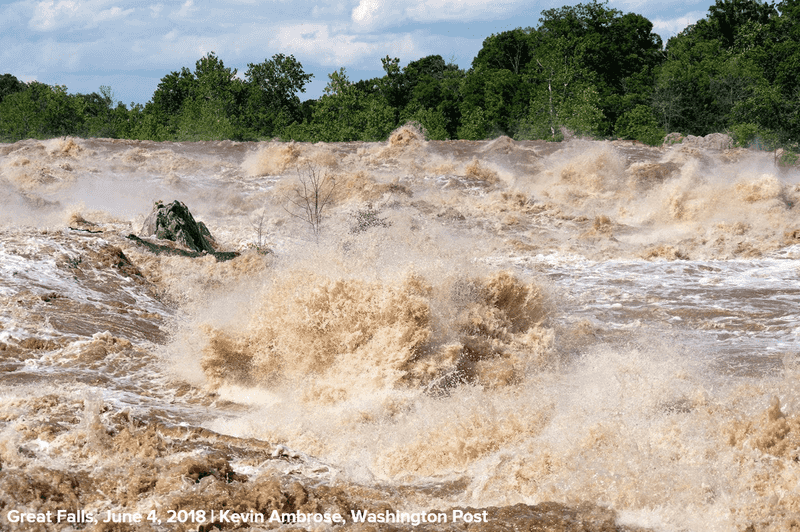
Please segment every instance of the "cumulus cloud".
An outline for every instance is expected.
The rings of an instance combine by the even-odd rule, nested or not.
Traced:
[[[108,21],[123,17],[133,12],[133,9],[123,10],[118,7],[113,7],[113,8],[101,11],[96,15],[92,21],[92,25],[98,25],[99,23]]]
[[[335,32],[326,24],[299,24],[291,26],[281,26],[271,43],[273,48],[286,51],[284,53],[305,56],[315,56],[315,62],[328,66],[349,66],[360,63],[367,57],[378,54],[385,50],[393,50],[404,55],[413,53],[416,47],[411,34],[382,35],[378,38],[368,38],[364,36]]]
[[[72,18],[77,14],[78,6],[77,2],[71,1],[60,1],[57,3],[51,0],[38,3],[34,14],[29,23],[31,28],[41,31],[47,31],[56,28],[59,21]]]
[[[385,12],[387,7],[385,0],[360,0],[359,4],[353,9],[351,17],[356,24],[368,26],[373,24],[377,21],[379,17],[386,17]]]
[[[391,1],[387,0],[359,0],[358,5],[351,11],[351,19],[357,29],[362,30],[369,30],[401,24],[410,21],[420,23],[432,23],[450,21],[456,21],[463,22],[475,20],[491,20],[498,19],[525,8],[529,3],[522,0],[506,0],[502,1],[492,0],[402,0]]]
[[[133,9],[123,9],[117,6],[106,8],[111,2],[107,0],[91,0],[87,1],[69,0],[46,0],[37,3],[32,16],[28,24],[30,28],[39,31],[49,31],[69,27],[90,28],[98,26],[102,23],[121,18],[132,13]]]

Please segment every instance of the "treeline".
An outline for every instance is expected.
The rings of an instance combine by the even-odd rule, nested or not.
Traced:
[[[299,97],[311,77],[294,57],[278,54],[258,64],[249,64],[243,76],[225,65],[213,52],[198,60],[193,71],[185,67],[164,77],[147,105],[115,103],[110,87],[101,87],[99,94],[68,94],[66,87],[20,82],[8,73],[0,78],[0,139],[7,141],[68,135],[161,140],[248,140],[276,138],[312,141],[383,140],[399,125],[412,120],[424,125],[430,139],[483,139],[504,134],[514,138],[559,140],[566,132],[593,137],[633,139],[657,145],[668,131],[697,135],[728,131],[740,145],[781,146],[796,148],[800,128],[800,0],[782,0],[778,5],[757,0],[717,0],[704,18],[663,44],[650,21],[641,15],[621,12],[595,0],[586,4],[542,11],[539,27],[516,29],[488,37],[467,71],[435,54],[400,67],[398,58],[383,58],[383,77],[352,82],[343,68],[332,73],[321,98],[302,102]]]

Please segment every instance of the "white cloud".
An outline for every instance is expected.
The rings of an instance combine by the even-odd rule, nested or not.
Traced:
[[[275,49],[285,51],[283,53],[314,57],[316,62],[322,65],[335,67],[356,65],[373,55],[377,57],[382,53],[393,53],[397,55],[406,55],[413,54],[417,48],[411,34],[387,34],[368,38],[358,35],[332,32],[328,26],[323,24],[299,24],[292,26],[282,26],[270,44]]]
[[[433,23],[447,21],[454,21],[463,22],[477,20],[495,20],[501,18],[521,9],[528,4],[522,0],[457,0],[360,0],[358,4],[351,12],[351,20],[359,30],[367,30],[398,25],[408,21],[423,23]]]
[[[123,10],[118,7],[113,7],[113,8],[101,11],[91,20],[89,27],[93,27],[98,25],[102,22],[105,22],[116,19],[121,18],[130,14],[134,11],[133,9]]]
[[[612,0],[609,2],[618,9],[625,11],[631,11],[642,14],[651,20],[651,17],[644,13],[652,14],[657,12],[662,13],[673,13],[683,11],[694,5],[705,6],[713,4],[713,1],[701,0]]]
[[[695,23],[706,16],[706,12],[694,11],[673,19],[652,19],[653,27],[654,31],[663,37],[669,37],[675,35],[690,25]]]
[[[134,10],[130,9],[124,10],[117,6],[104,9],[107,4],[111,3],[110,0],[93,0],[82,2],[75,0],[46,0],[36,4],[31,18],[28,24],[30,28],[39,31],[50,31],[71,26],[83,28],[90,28],[95,27],[102,23],[117,19],[131,14]]]
[[[151,17],[154,18],[158,18],[161,13],[162,12],[164,7],[163,4],[155,4],[150,6],[149,7],[149,8],[151,12]]]
[[[353,9],[351,17],[356,24],[363,25],[372,25],[377,18],[377,14],[385,17],[386,6],[384,0],[360,0],[360,1],[357,7]]]
[[[495,0],[463,0],[459,1],[447,0],[418,0],[406,9],[409,19],[420,22],[455,21],[488,20],[498,19],[510,14],[521,7],[529,3],[518,0],[499,1]]]
[[[134,48],[139,52],[137,58],[133,64],[137,67],[146,67],[150,68],[160,65],[171,65],[166,68],[176,69],[178,65],[192,67],[196,61],[210,52],[214,51],[227,64],[230,60],[227,53],[230,49],[227,36],[212,36],[182,35],[175,31],[171,31],[160,40],[146,40],[135,43]]]
[[[49,1],[39,2],[29,23],[31,28],[41,31],[46,31],[51,30],[60,25],[59,22],[74,17],[78,10],[78,2],[61,0],[57,4],[52,0]]]
[[[180,9],[172,12],[170,16],[173,18],[177,18],[184,19],[189,17],[198,10],[194,5],[194,0],[186,0],[182,5]]]

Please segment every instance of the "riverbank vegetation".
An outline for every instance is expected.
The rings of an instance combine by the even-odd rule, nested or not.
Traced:
[[[45,138],[65,135],[158,140],[231,140],[366,141],[384,140],[398,126],[412,120],[422,125],[430,139],[484,139],[504,135],[517,139],[560,140],[566,135],[637,140],[649,144],[660,144],[668,131],[697,136],[726,131],[739,145],[764,149],[787,148],[796,152],[800,128],[800,1],[784,0],[776,5],[753,0],[717,0],[705,17],[665,43],[653,31],[653,24],[640,14],[624,13],[594,0],[590,3],[542,11],[538,27],[520,28],[489,36],[467,70],[434,54],[400,66],[398,58],[384,57],[382,78],[352,81],[343,67],[331,73],[322,97],[301,102],[300,97],[311,77],[296,58],[279,53],[238,73],[213,52],[197,60],[193,70],[187,67],[164,76],[146,105],[117,103],[109,86],[90,94],[70,94],[65,86],[21,82],[10,74],[0,75],[0,141],[11,142],[25,138]]]

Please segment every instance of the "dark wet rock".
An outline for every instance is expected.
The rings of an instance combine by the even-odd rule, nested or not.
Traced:
[[[214,240],[208,228],[201,222],[196,221],[186,205],[176,200],[170,203],[165,204],[159,201],[154,205],[154,209],[145,221],[139,236],[145,237],[152,236],[161,239],[173,241],[192,251],[212,253],[216,251],[213,246]]]
[[[145,248],[152,253],[156,255],[174,255],[195,258],[207,255],[212,255],[219,261],[227,261],[239,256],[239,252],[214,252],[206,253],[204,252],[190,251],[166,245],[155,244],[132,234],[128,234],[127,238]]]
[[[221,261],[231,260],[240,254],[236,252],[220,252],[215,249],[216,243],[208,228],[201,222],[196,221],[186,205],[176,200],[167,204],[160,201],[155,204],[153,210],[144,223],[139,236],[131,234],[127,238],[143,246],[156,255],[165,254],[192,257],[198,257],[209,254]],[[154,236],[158,239],[172,241],[186,249],[181,249],[173,246],[157,244],[140,238]]]

